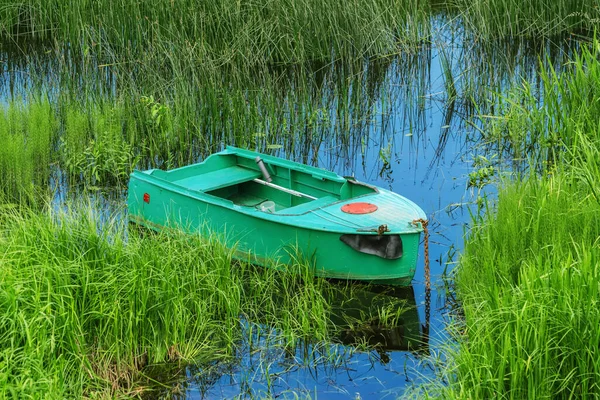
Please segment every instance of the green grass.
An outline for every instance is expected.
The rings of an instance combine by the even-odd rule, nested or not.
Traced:
[[[597,183],[600,155],[600,98],[596,85],[600,63],[598,59],[599,43],[595,41],[577,57],[566,71],[543,75],[541,91],[543,95],[541,106],[528,83],[507,99],[506,115],[492,124],[492,134],[503,133],[502,139],[514,147],[530,142],[529,157],[532,167],[528,176],[503,181],[497,200],[486,205],[484,215],[476,216],[455,276],[456,292],[463,309],[453,326],[457,344],[448,347],[449,361],[442,374],[448,385],[430,384],[421,393],[431,397],[452,398],[552,399],[593,398],[600,396],[600,385],[597,378],[600,374],[600,284],[600,202]]]
[[[73,184],[104,185],[126,184],[129,174],[144,153],[145,145],[143,141],[136,146],[132,144],[137,133],[136,122],[132,116],[125,113],[125,108],[121,106],[94,106],[87,110],[77,107],[60,107],[46,99],[40,99],[33,97],[14,101],[0,108],[0,141],[3,145],[0,149],[0,173],[3,178],[0,182],[0,193],[7,199],[21,204],[36,198],[44,198],[44,194],[58,188],[49,188],[51,174],[55,176],[59,168],[68,176]]]
[[[181,81],[173,93],[167,88],[157,91],[166,97],[142,94],[126,91],[118,96],[101,96],[97,94],[72,92],[59,84],[60,97],[37,102],[35,94],[31,94],[1,107],[6,115],[19,112],[19,124],[31,120],[30,115],[38,103],[48,114],[49,121],[12,130],[11,137],[20,139],[25,147],[32,145],[26,138],[36,129],[43,129],[46,136],[51,138],[46,148],[37,150],[37,159],[50,160],[67,177],[69,186],[124,187],[133,168],[172,168],[193,163],[220,149],[222,143],[266,151],[276,151],[282,148],[289,154],[300,151],[318,150],[326,137],[339,146],[356,145],[372,127],[371,121],[386,121],[394,116],[389,111],[398,95],[383,84],[390,69],[390,61],[372,62],[368,70],[355,74],[354,67],[326,68],[321,83],[305,71],[287,77],[283,75],[264,79],[260,86],[249,85],[240,87],[232,85],[227,89],[209,86],[194,88]],[[12,161],[16,152],[0,153],[0,163],[24,168],[32,163]],[[49,170],[30,171],[38,182],[47,182]],[[16,193],[13,183],[17,178],[10,173],[6,192]],[[406,90],[411,90],[416,83],[412,81]],[[351,79],[342,78],[345,73],[351,74]]]
[[[324,136],[332,136],[346,144],[366,130],[365,123],[377,113],[378,102],[389,100],[389,87],[384,84],[393,57],[409,55],[428,37],[429,21],[426,3],[410,0],[391,3],[379,0],[359,1],[342,5],[334,1],[301,1],[273,0],[267,3],[209,2],[160,0],[150,4],[125,1],[95,1],[66,5],[60,1],[0,1],[0,39],[10,45],[10,55],[3,64],[7,71],[25,72],[28,78],[18,82],[17,89],[6,93],[9,98],[18,95],[28,97],[35,93],[51,93],[50,103],[59,116],[58,141],[63,144],[61,164],[72,182],[82,182],[99,186],[122,183],[132,166],[170,168],[195,162],[216,150],[223,143],[265,150],[268,146],[292,152],[298,140],[306,149],[319,149]]]
[[[449,353],[451,359],[443,372],[449,386],[428,389],[430,396],[445,398],[492,398],[515,399],[597,398],[600,394],[597,377],[600,372],[600,308],[600,288],[598,284],[600,276],[600,205],[588,192],[579,190],[566,177],[553,177],[540,181],[536,179],[511,184],[500,192],[496,207],[489,208],[482,221],[470,233],[456,276],[456,288],[464,311],[455,326],[458,343]]]
[[[600,55],[600,48],[597,40],[590,43],[581,43],[581,50],[558,71],[550,66],[541,69],[540,83],[523,82],[502,94],[496,94],[495,99],[498,103],[495,115],[484,116],[484,134],[483,139],[490,147],[491,151],[496,151],[510,159],[525,160],[527,165],[538,171],[550,171],[567,161],[570,163],[579,156],[582,140],[597,144],[599,139],[600,123],[598,116],[600,112],[600,90],[597,83],[600,79],[600,63],[596,60]]]
[[[361,288],[348,290],[313,277],[309,266],[300,260],[283,271],[270,268],[259,268],[231,260],[232,250],[223,248],[216,236],[204,238],[173,232],[136,234],[119,219],[96,213],[90,205],[56,213],[35,213],[14,206],[2,205],[0,211],[0,315],[0,397],[65,398],[88,397],[125,397],[139,394],[146,387],[146,367],[174,363],[182,368],[190,364],[210,365],[234,361],[239,346],[254,337],[247,338],[241,319],[245,319],[255,331],[263,331],[275,345],[293,350],[309,343],[323,343],[331,340],[337,328],[331,321],[333,296],[338,293],[350,299],[360,295]],[[392,303],[381,301],[365,313],[363,324],[390,308]],[[336,356],[328,346],[316,346],[313,350],[334,363]],[[396,324],[397,315],[380,322],[384,326]],[[396,310],[406,304],[392,299]],[[305,357],[315,356],[307,351]]]
[[[393,3],[375,0],[349,2],[273,0],[267,3],[206,2],[161,0],[152,3],[104,0],[71,4],[55,0],[0,1],[0,36],[20,48],[3,63],[7,71],[26,71],[25,100],[16,98],[0,112],[0,192],[10,203],[21,203],[34,190],[46,187],[53,166],[66,174],[71,185],[121,186],[134,166],[168,168],[197,161],[224,143],[259,149],[282,147],[288,154],[317,152],[324,144],[357,151],[376,122],[383,127],[396,115],[406,114],[410,132],[419,130],[429,84],[431,17],[428,3],[405,0]],[[0,307],[0,397],[128,397],[142,391],[146,365],[166,363],[216,363],[231,360],[245,334],[239,317],[277,328],[275,342],[292,350],[309,340],[324,341],[331,339],[331,303],[322,292],[335,291],[324,280],[312,280],[304,263],[297,263],[295,275],[231,262],[231,251],[220,246],[217,237],[203,239],[173,233],[128,237],[122,221],[103,220],[87,207],[61,215],[37,214],[4,204],[0,206]],[[529,158],[536,171],[553,175],[539,182],[533,179],[507,188],[474,230],[457,274],[457,285],[465,312],[457,333],[460,339],[445,376],[450,385],[430,393],[451,398],[593,397],[599,394],[592,377],[598,374],[598,288],[588,283],[598,281],[598,113],[598,44],[594,44],[560,74],[552,70],[544,76],[541,92],[530,83],[501,102],[502,119],[485,130],[487,141],[512,158]],[[589,29],[598,17],[597,2],[455,1],[469,36],[479,39],[551,36]],[[487,78],[500,88],[503,81],[494,74],[501,68],[484,56],[453,60],[449,52],[443,61],[449,106],[480,101]],[[378,307],[350,324],[363,327],[374,321],[398,320],[397,304]],[[486,61],[462,72],[452,67],[481,59]],[[396,114],[397,96],[409,106]],[[39,93],[49,93],[49,100],[35,100]],[[506,64],[521,65],[517,54]],[[568,162],[566,171],[557,160]]]
[[[34,0],[21,1],[3,0],[0,4],[0,32],[9,38],[30,37],[65,43],[84,57],[96,57],[103,62],[151,62],[155,66],[169,70],[175,57],[178,66],[185,59],[189,60],[188,66],[210,65],[210,69],[220,65],[231,65],[246,68],[265,63],[293,63],[309,61],[329,61],[333,59],[395,54],[404,42],[420,40],[427,31],[426,16],[427,4],[411,0],[405,0],[392,3],[379,0],[368,0],[347,2],[304,0],[300,1],[276,0],[243,3],[226,0],[203,2],[196,0],[177,1],[161,0],[149,4],[124,1],[107,1],[81,2],[69,5],[57,0],[46,1]]]
[[[22,202],[30,200],[30,193],[35,190],[40,191],[47,187],[51,164],[55,160],[52,150],[57,136],[56,119],[48,102],[33,100],[28,105],[21,102],[13,102],[5,108],[0,110],[0,169],[0,196],[10,196],[11,200]]]
[[[206,4],[191,0],[174,3],[164,0],[149,5],[126,2],[82,2],[67,7],[60,1],[29,0],[24,2],[0,1],[0,30],[4,43],[15,43],[5,64],[8,71],[25,71],[30,78],[21,82],[23,92],[11,92],[8,96],[24,95],[25,100],[17,99],[3,109],[17,108],[26,110],[38,93],[51,93],[48,106],[54,110],[55,120],[43,127],[52,135],[51,151],[44,155],[62,169],[72,185],[122,186],[132,168],[172,168],[198,161],[226,143],[261,150],[283,148],[288,155],[299,151],[315,153],[326,144],[357,151],[375,126],[390,126],[393,118],[404,114],[406,130],[418,131],[423,124],[424,102],[430,86],[427,70],[431,61],[430,27],[433,17],[428,3],[405,0],[391,4],[379,0],[357,1],[342,5],[331,2],[274,0],[266,4],[240,4],[221,1]],[[456,72],[453,63],[466,65],[485,57],[478,54],[452,61],[450,52],[443,57],[449,121],[456,111],[469,113],[489,81],[500,84],[487,65]],[[5,192],[22,193],[21,182],[17,188],[13,180],[45,182],[48,170],[17,177],[13,171]],[[26,161],[13,161],[14,155],[0,155],[0,162],[25,168]],[[400,100],[405,108],[397,112],[392,109]]]
[[[461,13],[464,25],[480,39],[509,39],[524,38],[537,39],[541,37],[559,37],[565,34],[593,32],[598,23],[600,16],[600,2],[596,0],[585,1],[575,0],[540,1],[532,0],[477,0],[473,1],[461,0],[447,0],[448,5]]]

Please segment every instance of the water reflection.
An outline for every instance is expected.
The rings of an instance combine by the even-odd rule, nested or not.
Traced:
[[[398,389],[389,384],[402,377],[405,381],[413,378],[404,368],[403,362],[390,356],[390,352],[409,351],[417,355],[427,353],[427,321],[420,320],[413,288],[370,286],[358,283],[338,282],[332,280],[323,293],[331,307],[331,323],[328,328],[330,339],[327,343],[301,341],[295,349],[285,346],[276,327],[266,325],[260,321],[240,321],[245,332],[237,356],[232,360],[199,364],[185,368],[180,365],[149,366],[143,373],[164,385],[150,385],[153,389],[146,397],[151,398],[178,398],[184,394],[189,398],[222,398],[241,397],[256,398],[290,396],[345,397],[358,394],[366,398],[381,391]]]
[[[362,290],[353,287],[354,296],[347,293],[337,293],[337,296],[329,300],[332,307],[332,322],[336,328],[335,339],[344,345],[359,346],[375,349],[381,354],[391,351],[423,351],[427,345],[426,333],[423,328],[429,323],[420,324],[413,286],[407,287],[372,286]]]

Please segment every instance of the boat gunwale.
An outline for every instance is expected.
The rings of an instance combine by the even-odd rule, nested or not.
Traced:
[[[301,214],[288,214],[270,213],[262,212],[254,208],[237,205],[229,200],[200,191],[193,191],[183,186],[178,185],[172,182],[139,170],[135,170],[130,174],[130,179],[137,179],[146,183],[205,203],[248,215],[255,218],[259,218],[271,222],[296,227],[304,227],[297,218],[330,206],[351,200],[351,199],[342,200],[309,210]],[[340,223],[336,223],[329,229],[317,226],[309,228],[314,231],[331,232],[343,234],[347,233],[365,235],[376,235],[379,233],[368,231],[352,230]],[[413,229],[395,230],[384,233],[389,236],[395,234],[406,235],[420,233],[424,230],[421,225],[416,225]],[[352,200],[375,195],[379,195],[382,193],[378,189],[376,193],[369,193],[358,196],[352,198]],[[416,207],[418,207],[415,203],[405,197],[395,193],[389,192],[399,197],[404,201]],[[334,226],[340,229],[332,229]],[[360,184],[365,183],[354,181]],[[408,223],[412,221],[405,221]]]
[[[226,146],[226,150],[212,155],[228,155],[228,154],[240,156],[247,159],[253,159],[257,156],[261,157],[265,163],[280,167],[288,168],[302,172],[308,172],[315,176],[331,180],[338,183],[342,183],[348,181],[347,179],[332,171],[304,164],[274,156],[260,153],[251,150],[243,149],[232,146]],[[377,190],[376,186],[371,188]]]

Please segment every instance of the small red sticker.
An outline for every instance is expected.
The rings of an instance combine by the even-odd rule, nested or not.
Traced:
[[[375,205],[370,203],[362,202],[358,202],[354,203],[344,204],[341,208],[342,211],[349,214],[366,214],[374,212],[379,208]]]
[[[143,197],[143,201],[146,203],[150,203],[150,195],[148,193],[144,193]]]

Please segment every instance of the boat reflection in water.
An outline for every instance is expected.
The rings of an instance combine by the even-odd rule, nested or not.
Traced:
[[[420,352],[425,351],[428,343],[428,323],[421,324],[414,292],[413,286],[405,287],[381,286],[368,286],[358,289],[354,286],[337,292],[337,296],[328,299],[332,308],[331,319],[333,325],[332,338],[342,344],[376,350],[380,355],[383,363],[389,358],[385,353],[391,351],[407,351]]]

